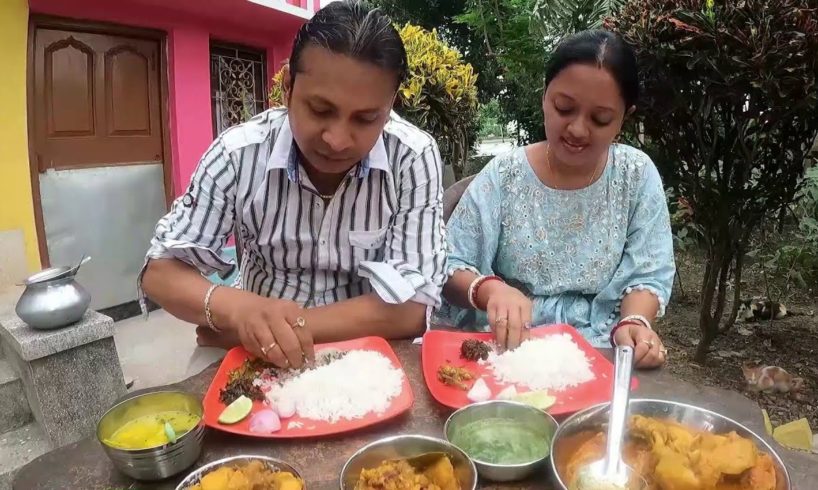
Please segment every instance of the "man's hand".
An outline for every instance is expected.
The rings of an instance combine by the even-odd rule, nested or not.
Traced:
[[[298,319],[302,317],[302,310],[298,304],[288,300],[264,298],[253,294],[243,294],[240,301],[233,301],[226,313],[227,325],[237,333],[245,349],[258,357],[281,367],[289,367],[300,368],[306,362],[310,364],[315,360],[313,338],[307,326],[298,326]]]

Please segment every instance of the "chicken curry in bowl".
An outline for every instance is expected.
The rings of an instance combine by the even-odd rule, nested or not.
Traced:
[[[652,490],[794,490],[786,467],[776,449],[751,429],[722,414],[690,404],[667,400],[636,398],[629,401],[629,424],[623,448],[625,462],[635,467],[640,467]],[[565,472],[577,470],[581,465],[580,458],[591,458],[590,453],[596,452],[597,459],[602,459],[610,410],[610,403],[601,403],[573,414],[561,423],[552,440],[550,464],[555,487],[562,490],[572,490],[573,482]],[[760,416],[757,425],[763,427]]]
[[[674,421],[639,415],[630,416],[628,432],[623,448],[623,459],[648,482],[647,490],[774,490],[778,489],[775,463],[771,455],[759,450],[754,441],[733,431],[722,434],[693,429]],[[585,465],[604,457],[606,441],[606,432],[600,429],[579,431],[563,439],[562,448],[555,463],[558,472],[570,490],[574,490],[577,471]]]

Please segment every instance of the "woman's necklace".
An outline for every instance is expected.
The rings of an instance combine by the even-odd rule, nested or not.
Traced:
[[[551,148],[550,143],[546,142],[546,150],[545,148],[546,156],[546,168],[549,173],[553,176],[555,175],[551,162]],[[588,182],[585,187],[589,186],[593,183],[597,176],[598,171],[601,166],[598,162],[594,169]],[[559,187],[555,186],[556,190],[566,190]]]

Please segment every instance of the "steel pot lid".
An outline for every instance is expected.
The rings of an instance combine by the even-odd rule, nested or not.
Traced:
[[[70,266],[63,266],[59,267],[54,267],[43,270],[30,276],[24,281],[24,285],[28,286],[38,284],[65,277],[67,277],[73,268]]]

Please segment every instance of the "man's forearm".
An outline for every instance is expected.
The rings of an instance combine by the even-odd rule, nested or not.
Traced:
[[[143,278],[143,288],[147,296],[157,303],[164,309],[177,318],[198,325],[207,325],[204,301],[207,291],[212,284],[193,267],[178,260],[172,259],[156,259],[150,261]],[[211,298],[211,311],[214,324],[220,329],[230,328],[228,314],[231,305],[241,300],[241,296],[249,293],[233,288],[223,287],[216,290]]]
[[[427,306],[416,302],[409,302],[395,305],[384,302],[376,293],[366,295],[332,304],[306,310],[303,315],[307,325],[317,343],[333,342],[368,336],[379,336],[389,339],[409,338],[420,335],[425,331]]]

